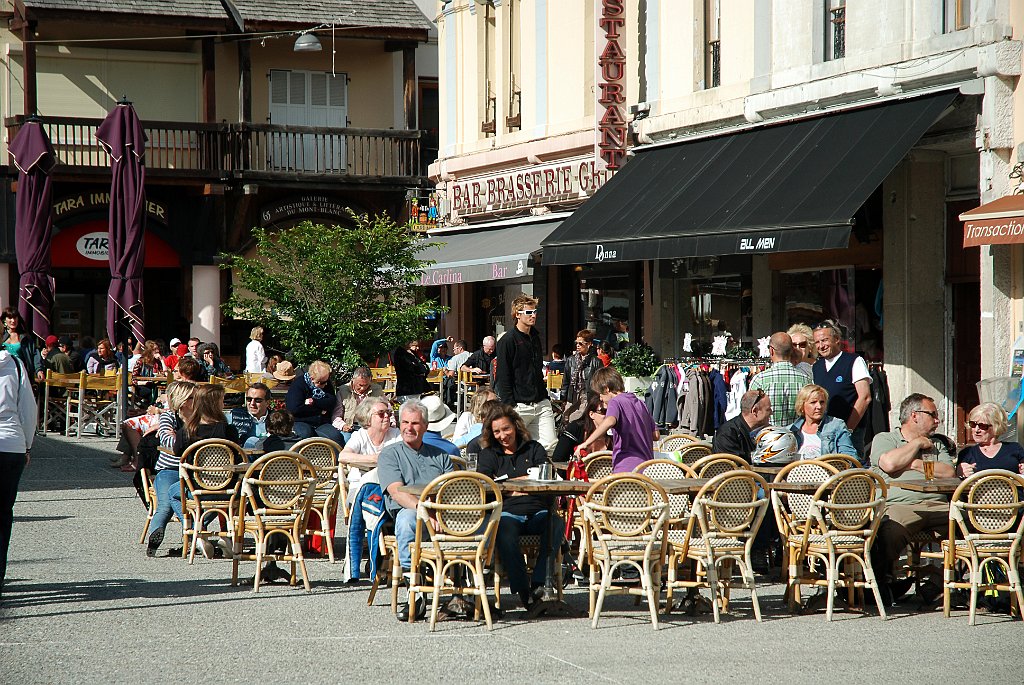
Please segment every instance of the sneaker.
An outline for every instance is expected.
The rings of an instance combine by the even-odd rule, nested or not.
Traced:
[[[230,543],[222,538],[218,537],[212,538],[212,542],[216,549],[215,556],[222,557],[226,559],[232,559],[234,555],[232,547]]]
[[[155,530],[151,533],[148,541],[146,553],[148,557],[155,557],[157,549],[158,549],[164,538],[165,532],[163,528]]]
[[[214,549],[213,543],[209,539],[205,538],[200,538],[198,542],[201,549],[204,557],[211,560],[215,558]]]
[[[414,616],[414,620],[422,620],[425,616],[426,612],[426,608],[424,600],[422,596],[417,596],[415,601]],[[397,619],[401,622],[408,622],[410,615],[410,610],[409,603],[407,602],[401,605],[400,604],[397,614]]]

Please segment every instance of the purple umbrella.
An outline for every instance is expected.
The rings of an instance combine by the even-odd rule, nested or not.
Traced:
[[[112,180],[110,196],[109,235],[109,261],[111,280],[108,292],[107,329],[111,341],[123,341],[125,336],[119,333],[118,324],[127,324],[135,341],[144,340],[143,289],[142,280],[144,260],[145,206],[146,201],[144,156],[147,138],[137,114],[130,103],[120,102],[97,129],[97,139],[111,157]]]
[[[50,140],[39,121],[30,120],[25,123],[9,146],[9,151],[19,171],[18,190],[16,200],[16,249],[18,269],[20,274],[19,293],[19,311],[29,330],[42,341],[51,333],[50,320],[53,301],[53,283],[50,252],[52,225],[52,181],[49,175],[57,161]]]

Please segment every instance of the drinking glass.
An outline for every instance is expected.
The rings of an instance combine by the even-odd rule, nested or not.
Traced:
[[[466,466],[467,470],[473,471],[477,471],[478,461],[478,453],[474,451],[475,452],[466,452]]]
[[[934,479],[935,465],[937,461],[937,452],[933,450],[929,450],[921,455],[924,475],[926,481],[931,481]]]

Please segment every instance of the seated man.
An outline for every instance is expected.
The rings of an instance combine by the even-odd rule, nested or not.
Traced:
[[[427,408],[418,400],[408,400],[399,409],[399,425],[402,441],[390,444],[381,451],[378,460],[378,474],[381,488],[384,493],[385,507],[394,520],[399,559],[403,573],[409,573],[411,565],[411,554],[410,545],[415,538],[418,497],[400,490],[403,485],[426,485],[438,476],[454,470],[449,455],[437,447],[424,443],[423,439],[427,430],[428,414]],[[397,615],[400,621],[408,621],[410,609],[407,602]],[[416,616],[422,615],[424,607],[421,595],[413,610]]]
[[[368,366],[358,366],[353,371],[351,381],[347,384],[339,386],[337,394],[337,401],[332,414],[332,425],[343,434],[346,442],[350,439],[353,433],[361,427],[355,419],[355,409],[361,402],[370,397],[384,397],[383,388],[372,381],[372,374]]]
[[[260,440],[268,435],[267,419],[269,410],[270,390],[266,384],[258,382],[249,387],[246,392],[244,406],[225,411],[227,421],[236,428],[243,447],[250,449],[255,447]]]
[[[720,426],[713,437],[712,448],[713,453],[724,453],[738,456],[750,462],[752,452],[756,446],[752,432],[769,424],[773,412],[769,398],[763,390],[750,390],[743,394],[740,405],[741,413]]]
[[[876,435],[872,441],[870,453],[875,469],[891,487],[888,491],[885,518],[880,526],[872,551],[873,566],[880,583],[883,601],[890,603],[902,592],[889,586],[893,580],[893,565],[912,536],[923,531],[947,532],[949,521],[949,506],[946,496],[936,493],[921,493],[892,486],[904,480],[924,480],[922,454],[933,450],[937,455],[934,474],[936,478],[954,477],[954,449],[947,437],[934,434],[941,420],[933,399],[915,392],[901,402],[899,417],[901,425],[894,430]]]

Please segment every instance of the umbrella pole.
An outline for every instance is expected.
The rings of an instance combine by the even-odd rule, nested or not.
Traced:
[[[121,397],[118,408],[119,412],[116,423],[115,436],[118,436],[122,422],[128,418],[129,368],[128,370],[129,356],[129,337],[127,333],[128,326],[122,326],[122,341],[123,339],[121,366],[121,387],[120,391]]]

